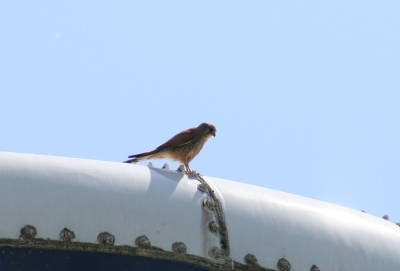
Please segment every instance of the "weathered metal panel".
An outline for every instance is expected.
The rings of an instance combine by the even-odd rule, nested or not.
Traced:
[[[197,181],[188,179],[181,173],[127,164],[56,157],[0,153],[0,176],[1,180],[0,199],[0,238],[18,238],[20,228],[28,224],[38,228],[37,238],[48,238],[58,241],[60,232],[65,227],[74,231],[76,237],[74,241],[95,243],[100,232],[109,232],[115,236],[115,245],[135,245],[135,240],[138,236],[145,235],[150,239],[152,245],[170,251],[173,243],[179,241],[187,244],[188,253],[204,256],[205,225],[209,219],[202,209],[202,193],[197,190]]]
[[[275,269],[277,260],[283,257],[289,261],[293,270],[309,270],[314,264],[322,270],[349,270],[354,271],[377,270],[400,270],[400,227],[393,223],[359,211],[320,201],[256,186],[214,178],[207,178],[217,187],[225,202],[225,215],[228,226],[232,260],[244,263],[243,256],[247,253],[253,253],[261,266]]]
[[[342,271],[389,270],[400,270],[400,227],[390,222],[364,213],[328,203],[268,189],[231,181],[197,175],[189,176],[179,172],[120,163],[35,155],[0,152],[0,246],[16,249],[46,249],[67,251],[117,254],[187,263],[212,270],[277,270],[279,265],[291,265],[291,270],[310,270],[314,264],[322,270]]]

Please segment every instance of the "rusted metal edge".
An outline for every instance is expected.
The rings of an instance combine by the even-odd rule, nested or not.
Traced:
[[[231,270],[237,270],[241,271],[248,270],[271,271],[277,271],[275,270],[269,269],[256,265],[247,265],[231,260],[214,260],[188,254],[181,254],[168,251],[152,246],[146,249],[138,247],[106,245],[103,245],[80,242],[66,242],[55,240],[47,240],[39,238],[23,241],[5,238],[0,238],[0,247],[23,248],[59,250],[82,251],[105,253],[109,253],[132,256],[136,256],[167,260],[187,263],[199,266],[213,270],[220,270],[224,271]]]
[[[197,174],[196,179],[206,188],[205,191],[211,197],[215,204],[213,211],[217,220],[217,222],[219,226],[219,233],[220,243],[222,255],[224,258],[229,259],[230,255],[230,249],[228,231],[224,214],[223,209],[221,202],[216,195],[214,191],[203,177],[199,174]]]

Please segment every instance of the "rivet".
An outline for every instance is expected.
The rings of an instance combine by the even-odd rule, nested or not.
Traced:
[[[221,256],[222,254],[220,249],[216,247],[213,247],[209,250],[208,255],[212,258],[218,259],[222,257]]]
[[[213,221],[212,221],[208,223],[208,227],[211,232],[218,232],[219,230],[219,224],[217,222]]]
[[[311,271],[320,271],[320,268],[315,265],[313,265],[310,270]]]
[[[187,175],[189,179],[197,179],[198,173],[194,170],[192,171],[188,174]]]
[[[140,247],[141,248],[150,248],[151,246],[151,244],[148,238],[144,235],[137,237],[135,241],[136,246]]]
[[[203,192],[207,192],[208,190],[208,185],[205,183],[201,183],[197,185],[198,190],[199,190]]]
[[[149,162],[147,166],[150,167],[154,167],[153,163],[151,162]]]
[[[184,165],[180,165],[177,170],[179,172],[185,172],[185,168]]]
[[[25,239],[33,239],[37,235],[37,231],[36,228],[30,225],[25,225],[20,231],[20,238]]]
[[[186,250],[186,245],[184,243],[180,242],[174,242],[172,246],[172,250],[176,253],[177,253],[181,254],[186,253],[187,249]]]
[[[168,164],[169,163],[165,163],[162,168],[162,169],[166,170],[170,170],[170,168]]]
[[[98,235],[97,240],[100,245],[113,245],[115,241],[115,236],[107,232],[103,232]]]
[[[244,258],[245,262],[250,265],[257,265],[258,263],[258,261],[256,257],[252,254],[247,254]]]
[[[64,228],[60,233],[60,240],[67,242],[70,242],[73,238],[74,240],[75,236],[74,232],[69,230],[70,229]]]
[[[280,271],[290,271],[291,267],[290,262],[283,258],[278,261],[277,266]]]
[[[203,206],[207,209],[211,211],[212,210],[215,208],[215,204],[214,200],[213,200],[209,198],[206,198],[208,199],[203,200]]]

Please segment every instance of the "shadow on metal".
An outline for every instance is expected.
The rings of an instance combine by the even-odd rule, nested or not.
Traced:
[[[164,270],[187,271],[191,270],[200,271],[204,271],[211,270],[205,268],[192,265],[185,263],[159,259],[155,259],[144,257],[123,255],[103,253],[100,256],[98,252],[79,251],[75,251],[25,248],[1,248],[0,265],[0,270],[5,271],[30,270],[45,271],[85,271],[89,270],[106,271],[125,271],[148,270],[159,271]]]

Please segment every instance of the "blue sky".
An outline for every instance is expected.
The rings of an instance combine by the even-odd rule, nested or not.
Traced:
[[[0,4],[0,72],[1,88],[0,95],[1,151],[31,153],[122,162],[129,155],[153,149],[177,133],[206,121],[217,126],[217,136],[209,140],[200,154],[191,164],[191,168],[205,175],[229,179],[301,195],[361,210],[380,217],[387,213],[391,220],[399,222],[400,160],[400,34],[399,2],[332,1],[328,3],[311,1],[106,1],[101,2],[63,1],[9,1]],[[167,161],[153,161],[157,167]],[[170,162],[172,169],[179,165]]]

